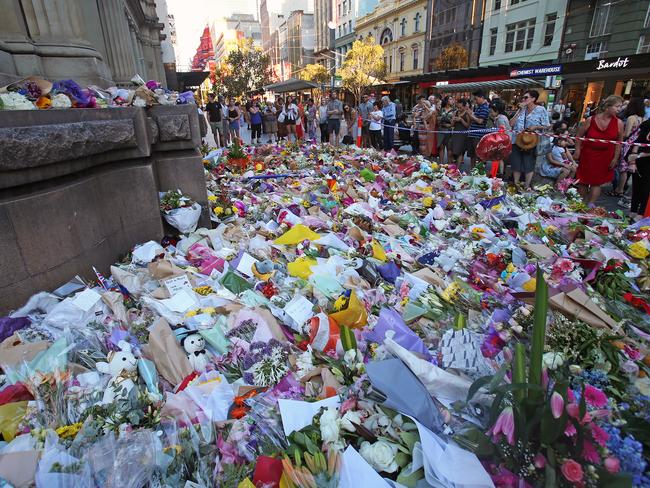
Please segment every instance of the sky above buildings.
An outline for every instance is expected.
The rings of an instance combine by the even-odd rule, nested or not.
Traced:
[[[167,0],[169,13],[174,16],[177,36],[177,43],[175,47],[177,66],[178,71],[190,70],[191,60],[194,55],[199,44],[200,38],[204,28],[212,19],[229,16],[235,13],[242,13],[253,14],[257,19],[260,0]],[[267,0],[267,8],[269,12],[285,13],[286,16],[298,4],[293,0]],[[307,0],[308,8],[313,9],[313,1]]]

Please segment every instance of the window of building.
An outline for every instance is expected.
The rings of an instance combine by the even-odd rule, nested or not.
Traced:
[[[535,18],[506,25],[506,33],[505,52],[520,51],[531,48],[534,36],[535,26]]]
[[[349,20],[348,23],[348,32],[351,33],[353,32],[352,25],[352,20]]]
[[[494,0],[493,12],[494,11],[499,11],[501,8],[501,0]]]
[[[400,51],[399,54],[399,72],[404,71],[405,59],[405,53],[402,51]]]
[[[615,13],[615,6],[618,2],[614,0],[598,0],[598,1],[595,7],[590,31],[590,37],[606,35],[611,33],[611,28]]]
[[[340,24],[338,27],[338,36],[341,37],[342,35],[342,27]]]
[[[415,15],[414,19],[415,23],[414,28],[414,32],[419,32],[420,30],[420,25],[421,17],[422,17],[420,13],[419,12]]]
[[[418,69],[419,61],[419,48],[416,44],[416,46],[413,46],[413,70],[417,70]]]
[[[342,6],[343,4],[342,10],[344,15],[347,11],[347,0],[343,0]]]
[[[388,28],[387,28],[382,31],[382,33],[380,37],[380,45],[384,45],[388,43],[393,41],[392,31]]]
[[[497,41],[497,35],[498,29],[493,27],[490,31],[490,38],[489,55],[491,56],[495,54]]]
[[[644,28],[650,27],[650,3],[648,6],[644,23]]]
[[[641,34],[639,41],[638,47],[637,50],[637,54],[648,53],[650,53],[650,36],[642,35]]]
[[[406,34],[406,32],[407,20],[404,18],[403,17],[400,23],[401,31],[401,36],[405,36]]]
[[[389,68],[389,72],[392,72],[393,68],[393,57],[391,54],[389,57],[389,62],[388,64]]]
[[[347,24],[344,23],[342,26],[343,30],[343,35],[346,35],[347,33]]]
[[[557,18],[557,13],[546,14],[545,22],[545,26],[543,46],[550,46],[553,41],[554,34]]]
[[[341,3],[338,3],[337,6],[337,11],[338,17],[341,17]]]
[[[513,5],[520,4],[518,3],[522,3],[526,0],[511,0],[510,4]]]
[[[588,44],[586,49],[585,60],[599,59],[607,54],[607,41],[596,41]]]

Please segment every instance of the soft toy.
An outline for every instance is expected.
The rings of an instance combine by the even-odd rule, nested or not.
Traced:
[[[205,339],[198,334],[192,333],[186,336],[181,340],[181,344],[185,350],[191,366],[197,372],[202,372],[206,370],[209,360],[207,352],[205,348]]]
[[[106,374],[110,374],[111,378],[103,395],[102,404],[109,404],[114,402],[118,395],[123,398],[128,396],[129,392],[134,388],[137,377],[137,360],[132,352],[131,345],[127,342],[122,340],[117,344],[121,351],[110,351],[107,357],[109,363],[103,362],[96,363],[98,371]]]

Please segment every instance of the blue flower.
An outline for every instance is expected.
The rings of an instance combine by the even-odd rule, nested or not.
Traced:
[[[603,429],[609,434],[609,438],[607,442],[607,447],[613,455],[619,459],[620,463],[621,471],[633,475],[633,486],[649,486],[643,483],[644,474],[647,464],[643,456],[643,445],[630,434],[622,438],[620,429],[609,425],[604,425]]]

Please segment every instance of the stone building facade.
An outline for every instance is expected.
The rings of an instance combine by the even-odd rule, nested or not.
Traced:
[[[26,76],[37,75],[51,80],[74,79],[82,85],[97,84],[101,86],[128,84],[135,73],[146,79],[156,79],[165,85],[166,79],[162,59],[161,45],[163,24],[158,21],[155,0],[0,0],[0,81],[12,81]]]
[[[423,73],[425,55],[424,49],[426,26],[426,18],[427,0],[382,0],[372,11],[365,16],[358,18],[356,22],[356,35],[358,39],[369,36],[374,37],[377,43],[383,46],[387,73],[385,82],[394,82],[405,76],[410,76]]]

